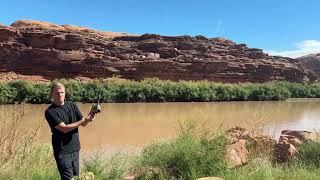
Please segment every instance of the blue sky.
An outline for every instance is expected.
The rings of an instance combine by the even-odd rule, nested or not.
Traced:
[[[320,52],[320,0],[314,0],[207,0],[103,0],[93,0],[89,1],[79,0],[10,0],[0,4],[0,24],[9,25],[15,21],[21,19],[30,19],[51,22],[57,24],[70,24],[89,27],[95,29],[107,31],[124,32],[136,34],[153,33],[164,35],[203,35],[209,37],[224,37],[232,40],[238,43],[245,43],[250,47],[259,48],[269,53],[286,56],[295,57],[307,54]]]

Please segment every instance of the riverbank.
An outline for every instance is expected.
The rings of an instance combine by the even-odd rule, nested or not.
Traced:
[[[128,179],[132,178],[139,179],[193,179],[210,176],[214,176],[232,180],[237,179],[317,179],[320,177],[319,169],[320,163],[318,155],[320,144],[317,140],[296,147],[300,154],[294,158],[288,160],[284,163],[278,163],[274,159],[273,147],[260,142],[274,142],[269,140],[267,136],[256,134],[238,127],[225,132],[213,132],[209,129],[203,129],[191,122],[181,124],[177,138],[170,140],[160,140],[144,146],[139,153],[131,153],[125,152],[119,153],[115,153],[111,156],[105,156],[102,151],[98,151],[89,156],[85,157],[81,163],[81,172],[84,174],[89,172],[95,176],[95,179]],[[50,146],[48,145],[39,144],[32,140],[34,131],[29,134],[25,134],[25,138],[16,137],[16,141],[6,141],[8,146],[0,145],[1,152],[0,161],[1,166],[0,171],[0,179],[58,179],[59,176],[54,163]],[[240,164],[232,164],[235,166],[230,167],[229,159],[227,155],[230,151],[230,140],[234,141],[230,134],[234,137],[238,137],[241,143],[240,136],[236,135],[239,131],[250,134],[241,137],[247,137],[250,143],[242,143],[248,152],[245,151],[248,160]],[[1,134],[1,139],[3,139],[5,134]],[[11,146],[11,151],[7,148]]]
[[[293,83],[282,81],[277,81],[265,83],[249,83],[229,84],[217,83],[205,81],[181,81],[177,82],[154,79],[146,79],[142,81],[135,81],[119,79],[97,80],[86,82],[71,80],[56,80],[65,84],[67,91],[67,99],[76,102],[95,102],[99,100],[101,102],[119,102],[123,103],[134,102],[201,102],[224,101],[253,101],[284,100],[290,98],[320,98],[320,83],[313,84]],[[35,83],[24,81],[12,81],[10,82],[4,82],[0,83],[0,104],[9,104],[25,102],[35,104],[50,103],[49,95],[50,87],[50,83]]]

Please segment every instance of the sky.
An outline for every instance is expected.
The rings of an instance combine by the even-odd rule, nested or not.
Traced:
[[[0,9],[0,24],[9,25],[17,20],[24,19],[29,19],[50,22],[56,24],[70,24],[79,26],[83,26],[103,31],[124,32],[135,34],[153,33],[156,34],[173,36],[180,35],[202,35],[210,38],[217,37],[223,37],[239,43],[246,43],[248,47],[261,49],[272,55],[280,55],[294,58],[313,53],[320,53],[320,0],[89,0],[11,0],[1,2]]]

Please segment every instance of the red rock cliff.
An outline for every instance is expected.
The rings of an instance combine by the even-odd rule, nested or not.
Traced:
[[[33,76],[37,75],[48,79],[57,78],[74,78],[78,76],[93,78],[110,77],[115,75],[126,78],[139,80],[148,77],[157,77],[161,79],[180,80],[209,80],[223,82],[264,82],[274,80],[286,80],[296,82],[313,81],[317,78],[315,74],[308,71],[296,60],[288,58],[269,56],[259,49],[249,48],[244,44],[237,44],[229,40],[221,38],[207,38],[203,36],[163,36],[151,34],[145,34],[140,36],[123,33],[102,32],[86,28],[67,25],[59,25],[43,22],[27,20],[20,20],[8,26],[0,26],[0,73],[14,72],[18,74]]]
[[[304,56],[303,56],[296,59],[303,64],[307,69],[316,73],[319,78],[320,74],[320,53],[316,54],[312,54]]]

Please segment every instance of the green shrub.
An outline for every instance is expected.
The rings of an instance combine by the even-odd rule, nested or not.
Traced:
[[[299,161],[304,162],[302,163],[310,164],[314,165],[319,168],[320,166],[320,142],[318,141],[313,141],[315,142],[310,142],[304,143],[298,147],[299,155]]]
[[[80,83],[76,81],[69,81],[69,82],[65,84],[66,90],[66,98],[71,101],[78,102],[84,101],[83,100],[83,95],[85,90],[84,85],[83,83]]]
[[[30,95],[29,93],[26,97],[27,102],[30,103],[34,104],[49,103],[50,101],[50,87],[48,85],[44,84],[35,84],[32,86],[30,86]]]
[[[85,158],[83,161],[83,166],[82,171],[85,172],[92,172],[94,175],[96,179],[101,179],[106,176],[106,174],[105,170],[107,166],[105,161],[102,157],[102,155],[99,151],[95,153],[95,154],[88,158]]]
[[[224,159],[225,155],[225,147],[226,141],[224,136],[212,136],[203,134],[201,135],[197,135],[192,128],[188,127],[182,129],[177,139],[170,141],[154,143],[146,147],[142,152],[140,163],[140,168],[143,167],[143,172],[140,176],[140,179],[147,179],[152,178],[150,174],[150,169],[155,169],[158,173],[153,175],[153,178],[159,178],[169,179],[173,178],[178,179],[194,179],[199,177],[212,176],[220,176],[224,174],[226,170],[226,163]]]
[[[15,102],[23,102],[27,101],[28,96],[32,93],[32,85],[29,83],[25,81],[12,81],[7,84],[11,90],[16,92],[16,95],[14,99]]]
[[[130,164],[132,164],[131,158],[129,155],[123,154],[116,154],[112,155],[112,157],[107,159],[104,156],[100,151],[96,151],[93,155],[83,160],[83,166],[81,172],[92,172],[94,175],[95,179],[111,179],[120,180],[124,178],[125,174],[128,170],[130,168]]]
[[[17,95],[17,91],[11,87],[10,87],[5,83],[0,83],[0,104],[9,104],[14,103]]]

